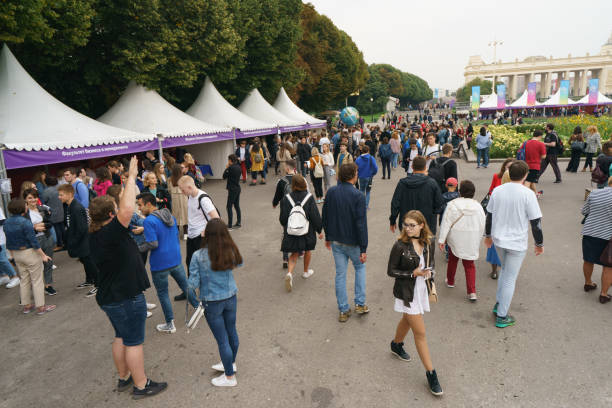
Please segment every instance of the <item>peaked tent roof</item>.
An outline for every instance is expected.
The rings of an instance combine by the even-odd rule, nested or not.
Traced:
[[[257,89],[253,89],[242,102],[238,109],[243,113],[249,116],[260,119],[260,120],[273,123],[281,128],[281,131],[292,131],[296,130],[307,129],[308,125],[303,121],[297,121],[289,118],[281,113],[266,101]]]
[[[322,126],[326,126],[326,121],[318,119],[308,114],[295,105],[291,100],[282,86],[274,103],[273,107],[289,118],[298,121],[304,121],[309,124],[315,127]]]
[[[509,105],[509,107],[514,108],[531,108],[536,107],[541,105],[541,103],[536,100],[535,102],[535,106],[528,106],[527,103],[528,96],[528,92],[526,89],[519,98]]]
[[[277,132],[277,125],[272,123],[268,123],[257,120],[243,113],[234,107],[222,97],[214,85],[211,80],[207,77],[203,86],[196,100],[186,112],[188,114],[196,118],[218,126],[227,127],[234,127],[238,129],[249,136],[272,134]]]
[[[568,98],[568,104],[560,104],[560,89],[546,101],[541,104],[541,106],[546,107],[560,107],[574,105],[576,104],[576,102]]]
[[[23,68],[5,44],[0,54],[0,143],[4,144],[9,150],[44,151],[59,149],[70,149],[122,143],[151,141],[155,139],[154,134],[144,134],[106,125],[88,117],[68,107],[44,90]],[[55,163],[63,160],[35,159],[31,153],[32,165]],[[7,168],[25,167],[29,164],[22,163],[18,166],[11,166],[7,161]],[[65,154],[63,161],[69,160],[69,157],[78,157],[74,154]]]
[[[495,93],[491,93],[493,94],[488,95],[480,105],[479,109],[497,109],[497,94]]]
[[[597,99],[597,105],[612,104],[612,99],[608,98],[600,92],[598,92]],[[589,104],[589,95],[588,93],[578,101],[575,103],[582,105],[592,105],[594,104]]]
[[[226,133],[232,131],[227,127],[218,126],[201,121],[189,115],[170,104],[156,92],[130,81],[124,93],[110,109],[98,119],[100,122],[141,132],[160,133],[169,138],[194,135]]]

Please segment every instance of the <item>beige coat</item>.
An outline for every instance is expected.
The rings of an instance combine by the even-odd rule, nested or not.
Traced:
[[[188,223],[187,197],[183,194],[178,186],[173,186],[171,180],[172,179],[168,179],[168,191],[170,192],[172,201],[172,215],[176,218],[178,227],[179,226],[187,225]]]

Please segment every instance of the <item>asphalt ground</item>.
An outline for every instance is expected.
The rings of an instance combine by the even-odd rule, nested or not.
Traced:
[[[276,177],[271,176],[267,185],[245,186],[242,193],[243,228],[232,233],[244,257],[244,267],[234,271],[239,290],[237,327],[240,339],[236,388],[214,388],[209,381],[216,375],[209,367],[220,360],[215,342],[204,320],[189,334],[184,327],[185,302],[173,302],[178,332],[172,335],[157,333],[154,326],[164,320],[159,305],[147,322],[145,346],[145,370],[152,379],[170,383],[165,393],[147,400],[133,402],[129,394],[114,391],[117,378],[111,357],[112,327],[96,302],[74,287],[85,279],[81,265],[63,252],[56,254],[55,286],[59,295],[46,298],[59,307],[46,316],[22,315],[18,289],[0,289],[0,407],[222,407],[464,407],[612,407],[612,377],[610,373],[612,305],[599,305],[596,293],[584,293],[581,266],[580,209],[589,180],[587,173],[564,174],[563,184],[555,184],[551,169],[541,179],[545,253],[536,258],[531,248],[521,270],[510,312],[518,319],[515,327],[496,329],[491,309],[495,301],[496,282],[490,279],[484,244],[477,265],[477,303],[466,300],[465,279],[460,265],[454,290],[444,287],[445,264],[438,250],[436,262],[439,301],[425,317],[430,352],[445,394],[441,399],[431,395],[411,335],[405,340],[412,362],[402,362],[390,355],[389,346],[400,315],[393,311],[392,279],[386,276],[387,258],[396,236],[389,231],[388,220],[391,195],[403,172],[397,168],[389,180],[380,180],[380,173],[374,180],[368,221],[367,302],[372,312],[364,316],[353,315],[346,324],[339,323],[334,288],[334,269],[332,255],[320,240],[313,255],[314,276],[305,281],[297,273],[292,294],[285,291],[281,264],[279,211],[271,206]],[[460,163],[460,178],[475,181],[478,199],[482,198],[499,163],[477,170],[474,164]],[[204,187],[224,214],[226,194],[222,181],[210,181]],[[153,287],[146,292],[147,300],[160,305]],[[180,293],[178,287],[171,281],[170,296]],[[349,295],[353,287],[353,269],[349,269]],[[599,283],[602,269],[597,266],[593,279]]]

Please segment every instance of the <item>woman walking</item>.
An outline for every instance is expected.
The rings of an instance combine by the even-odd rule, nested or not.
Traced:
[[[394,131],[391,136],[391,139],[389,140],[389,144],[392,152],[391,163],[393,169],[397,168],[398,164],[398,158],[401,151],[401,143],[400,141],[398,132]]]
[[[597,151],[602,148],[601,139],[600,135],[596,126],[595,125],[591,125],[587,127],[587,132],[585,140],[586,144],[585,150],[586,156],[584,166],[582,170],[584,173],[588,167],[590,173],[593,169],[593,158]]]
[[[489,150],[492,143],[490,133],[488,133],[485,127],[481,127],[478,135],[476,139],[477,155],[477,168],[483,167],[484,168],[488,168],[489,158]],[[481,165],[481,157],[483,165]]]
[[[250,152],[251,166],[251,174],[252,180],[250,185],[257,185],[257,175],[260,174],[261,178],[260,184],[266,184],[265,178],[264,167],[265,156],[264,152],[262,148],[258,142],[253,144]]]
[[[381,159],[382,169],[383,176],[382,179],[390,179],[391,163],[393,156],[393,152],[389,143],[389,139],[386,137],[384,137],[381,144],[379,148],[379,155]]]
[[[232,387],[237,385],[236,375],[236,357],[239,345],[239,341],[236,326],[237,301],[236,294],[238,290],[233,275],[233,269],[242,266],[242,257],[225,224],[220,218],[214,218],[207,223],[202,241],[202,248],[194,253],[189,267],[190,273],[188,281],[191,296],[195,296],[194,288],[199,289],[198,299],[202,302],[205,317],[210,329],[214,336],[218,346],[221,362],[212,366],[212,370],[224,373],[210,381],[214,386],[225,387]]]
[[[412,329],[416,348],[422,363],[425,368],[430,390],[433,394],[438,396],[443,394],[437,375],[432,363],[427,342],[423,314],[430,311],[429,298],[430,290],[426,280],[433,279],[433,246],[430,240],[434,238],[422,213],[417,210],[411,210],[404,217],[400,235],[393,247],[389,257],[387,274],[395,279],[393,290],[395,301],[394,311],[402,313],[402,317],[397,325],[395,337],[391,343],[391,352],[403,361],[410,361],[410,357],[403,347],[406,334]]]
[[[473,199],[475,192],[475,185],[469,180],[462,180],[459,189],[460,197],[449,202],[445,209],[441,224],[438,242],[440,249],[444,252],[445,242],[448,246],[449,260],[448,259],[446,284],[450,288],[454,287],[454,280],[458,262],[461,258],[465,270],[468,299],[474,303],[477,299],[475,284],[476,280],[476,270],[474,261],[478,259],[480,244],[485,228],[485,213],[480,203]]]
[[[318,204],[323,202],[323,188],[322,186],[324,175],[323,159],[321,157],[317,148],[313,147],[311,151],[311,157],[309,160],[309,165],[311,180],[313,184],[315,192],[316,202]]]
[[[330,150],[328,142],[322,145],[322,152],[321,156],[323,160],[324,178],[324,188],[326,193],[328,189],[332,186],[331,181],[332,183],[332,178],[335,174],[334,165],[335,163],[333,154]]]
[[[317,207],[310,193],[308,193],[306,180],[301,175],[297,174],[292,177],[291,184],[291,193],[286,195],[281,202],[280,223],[285,228],[280,251],[290,253],[288,264],[288,272],[284,278],[286,290],[291,293],[293,286],[293,274],[299,255],[303,252],[304,266],[302,277],[306,280],[315,273],[309,267],[312,253],[316,245],[316,232],[322,239],[322,220]]]
[[[579,167],[580,162],[580,158],[585,147],[585,145],[582,133],[580,126],[576,126],[572,135],[569,140],[571,151],[571,158],[565,171],[576,173]]]
[[[176,220],[179,231],[179,234],[183,234],[185,235],[184,239],[186,240],[186,229],[188,224],[187,209],[187,198],[181,191],[178,184],[178,180],[182,177],[183,174],[181,165],[175,164],[172,168],[171,176],[168,180],[168,190],[171,196],[172,208],[172,213]]]
[[[281,143],[280,148],[277,153],[277,163],[279,163],[280,176],[283,177],[287,175],[286,162],[291,159],[291,149],[287,143]]]

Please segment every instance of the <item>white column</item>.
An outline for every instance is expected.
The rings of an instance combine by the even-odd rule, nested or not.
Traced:
[[[589,70],[585,69],[581,71],[579,93],[580,96],[584,96],[585,93],[586,95],[586,91],[588,84],[588,79],[587,75],[588,71]]]
[[[517,79],[515,74],[511,74],[509,75],[508,76],[508,93],[511,100],[515,100],[516,98],[516,83]]]
[[[542,95],[543,98],[547,98],[550,96],[552,83],[552,72],[546,72],[545,75],[546,75],[546,79],[544,83],[545,86]]]

